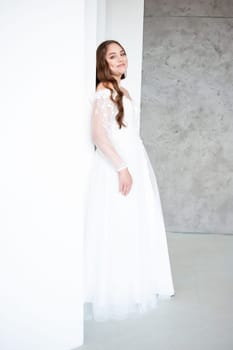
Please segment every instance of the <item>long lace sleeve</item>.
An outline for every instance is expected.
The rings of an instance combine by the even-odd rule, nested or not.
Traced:
[[[91,127],[92,141],[96,146],[107,158],[109,160],[116,171],[119,171],[127,167],[126,163],[118,153],[111,142],[108,135],[108,129],[111,125],[112,119],[114,116],[114,106],[109,97],[102,94],[98,94],[94,101],[91,119]]]

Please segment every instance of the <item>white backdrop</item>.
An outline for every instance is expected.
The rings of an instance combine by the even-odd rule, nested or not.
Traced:
[[[1,27],[0,38],[1,55],[0,60],[1,79],[0,84],[0,162],[1,166],[0,179],[0,273],[1,282],[0,293],[0,348],[6,350],[69,350],[83,343],[82,274],[83,220],[85,193],[89,169],[93,152],[89,131],[89,102],[95,88],[95,50],[100,41],[112,38],[118,40],[125,46],[129,59],[128,79],[123,83],[130,91],[135,100],[140,101],[142,44],[143,0],[116,1],[112,0],[33,0],[2,0],[0,4]]]
[[[0,322],[0,348],[4,350],[49,350],[70,349],[82,344],[83,336],[82,295],[82,224],[80,195],[82,184],[82,169],[80,163],[83,140],[82,121],[80,117],[84,114],[83,106],[84,62],[84,0],[42,0],[38,1],[22,0],[18,1],[2,0],[0,5],[1,21],[1,128],[1,171],[0,175],[1,193],[0,199],[1,217],[0,272],[1,276],[0,299],[1,303]]]
[[[127,73],[127,79],[123,80],[122,83],[129,91],[134,100],[140,105],[141,93],[141,80],[143,39],[144,0],[106,0],[106,28],[105,39],[115,39],[121,43],[125,47],[129,61],[129,65]]]

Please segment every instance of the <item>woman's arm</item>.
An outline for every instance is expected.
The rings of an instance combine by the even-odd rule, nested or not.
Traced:
[[[120,156],[112,144],[108,136],[107,130],[112,116],[113,110],[112,111],[113,106],[108,96],[100,96],[94,100],[91,122],[92,136],[93,143],[97,146],[110,162],[116,171],[119,171],[123,169],[127,168],[127,165],[123,158]]]
[[[92,139],[95,145],[97,146],[110,162],[119,175],[119,190],[123,195],[127,195],[131,189],[133,181],[125,160],[121,157],[112,144],[108,136],[107,130],[111,122],[111,119],[114,114],[114,106],[107,96],[98,96],[94,102],[92,116]]]

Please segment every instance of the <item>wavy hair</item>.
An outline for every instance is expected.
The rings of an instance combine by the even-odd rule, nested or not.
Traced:
[[[109,89],[111,92],[110,99],[117,105],[118,113],[115,117],[120,129],[122,126],[127,127],[123,122],[124,115],[123,98],[123,93],[120,89],[117,81],[113,77],[108,64],[106,60],[106,54],[108,45],[114,43],[118,45],[125,51],[121,44],[114,40],[108,40],[101,43],[98,47],[96,51],[96,87],[101,81],[104,87]],[[114,100],[113,95],[114,89],[117,93],[117,94]],[[121,79],[125,79],[125,74],[121,75]],[[109,84],[110,83],[112,84],[113,88],[110,87]]]

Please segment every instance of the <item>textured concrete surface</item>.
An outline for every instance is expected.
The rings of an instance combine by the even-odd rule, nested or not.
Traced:
[[[171,300],[161,301],[156,309],[137,320],[130,320],[98,323],[91,321],[85,322],[85,345],[78,350],[196,350],[233,350],[233,334],[232,330],[233,320],[232,306],[233,282],[233,275],[231,269],[233,262],[232,252],[233,248],[233,235],[191,234],[172,233],[168,235],[168,243],[170,254],[176,294]]]
[[[204,232],[233,233],[233,82],[233,17],[233,1],[197,1],[193,3],[189,1],[155,0],[145,0],[144,39],[142,90],[141,134],[153,165],[159,185],[166,226],[167,231],[182,232]]]
[[[192,16],[223,17],[233,17],[233,5],[231,0],[177,0],[145,0],[145,10],[144,12],[145,16]]]

